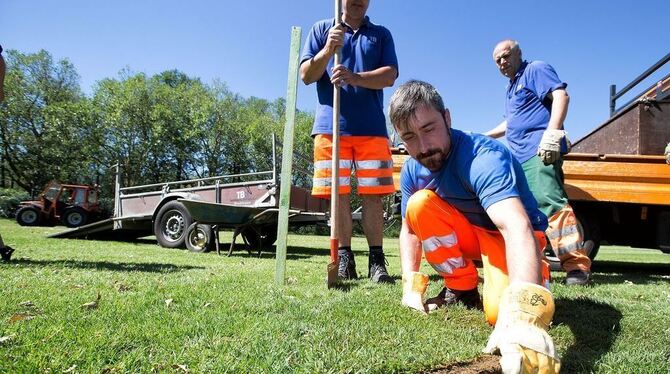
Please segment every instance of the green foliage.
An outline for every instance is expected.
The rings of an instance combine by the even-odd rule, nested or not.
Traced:
[[[30,200],[30,195],[24,191],[16,189],[0,188],[0,217],[5,218],[13,218],[20,202]]]
[[[54,62],[50,54],[43,50],[33,54],[24,54],[11,50],[7,54],[8,71],[5,82],[6,88],[6,109],[0,112],[0,133],[3,156],[8,167],[11,180],[27,191],[42,187],[48,180],[55,179],[71,182],[84,182],[81,177],[89,167],[87,156],[79,152],[87,142],[85,129],[90,120],[90,109],[80,91],[78,83],[79,78],[72,64],[65,60]]]
[[[100,183],[104,196],[113,196],[114,174],[113,165],[120,164],[122,172],[122,185],[126,186],[272,170],[272,133],[281,139],[285,122],[285,99],[281,98],[273,102],[253,97],[246,99],[228,89],[224,83],[216,81],[210,86],[177,70],[165,71],[152,76],[123,69],[117,78],[107,78],[97,82],[89,99],[81,94],[75,69],[67,60],[55,61],[47,51],[30,54],[8,51],[7,110],[0,113],[3,154],[7,161],[9,178],[27,191],[43,186],[48,180],[55,179],[72,183]],[[311,186],[312,141],[310,135],[312,115],[297,112],[295,151],[307,157],[295,161],[307,174],[297,174],[294,178],[297,185]]]

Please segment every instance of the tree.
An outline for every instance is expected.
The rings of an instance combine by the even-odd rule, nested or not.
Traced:
[[[33,54],[24,54],[10,49],[7,56],[6,96],[7,108],[0,112],[0,138],[2,142],[2,155],[9,170],[9,178],[18,185],[28,191],[42,187],[49,179],[59,179],[74,182],[80,181],[86,177],[82,170],[86,171],[90,169],[87,158],[73,157],[86,141],[86,127],[91,119],[91,113],[89,104],[81,93],[78,82],[79,77],[73,65],[65,59],[55,62],[50,54],[43,50]]]

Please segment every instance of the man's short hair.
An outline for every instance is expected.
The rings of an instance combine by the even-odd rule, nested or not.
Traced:
[[[398,87],[391,97],[389,108],[389,117],[396,130],[406,130],[410,119],[414,117],[417,109],[426,106],[431,107],[440,113],[444,113],[445,107],[442,98],[436,88],[430,84],[426,82],[418,80],[410,80]]]

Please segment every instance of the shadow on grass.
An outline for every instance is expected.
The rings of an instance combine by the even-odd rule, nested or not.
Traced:
[[[287,251],[287,259],[291,260],[309,258],[316,256],[329,256],[330,252],[328,248],[321,248],[288,246]],[[263,248],[259,256],[258,248],[252,248],[250,254],[247,247],[245,244],[240,244],[236,243],[231,256],[259,257],[264,258],[274,258],[276,253],[276,246],[267,247]],[[221,243],[221,255],[227,255],[231,243]],[[214,249],[212,253],[217,254]]]
[[[661,281],[659,276],[666,275],[670,275],[670,264],[644,263],[621,262],[613,261],[595,261],[592,266],[593,280],[594,284],[619,284],[628,281],[638,284],[646,284]]]
[[[556,305],[556,310],[553,321],[554,325],[565,325],[569,327],[575,337],[575,343],[562,354],[561,360],[562,364],[561,371],[567,373],[587,373],[594,372],[595,363],[612,348],[620,332],[620,322],[622,318],[621,312],[608,304],[597,302],[587,298],[567,299],[560,298],[555,301]]]
[[[159,263],[120,263],[97,261],[58,260],[37,260],[21,258],[12,260],[12,264],[20,266],[47,267],[73,268],[80,269],[103,270],[125,272],[139,272],[162,273],[173,273],[187,270],[204,269],[204,267],[192,266],[179,266],[171,264]]]

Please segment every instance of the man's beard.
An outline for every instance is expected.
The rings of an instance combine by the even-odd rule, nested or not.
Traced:
[[[444,152],[440,149],[436,148],[432,148],[426,152],[417,154],[416,158],[419,163],[427,168],[431,171],[434,172],[438,171],[442,166],[445,158]]]

